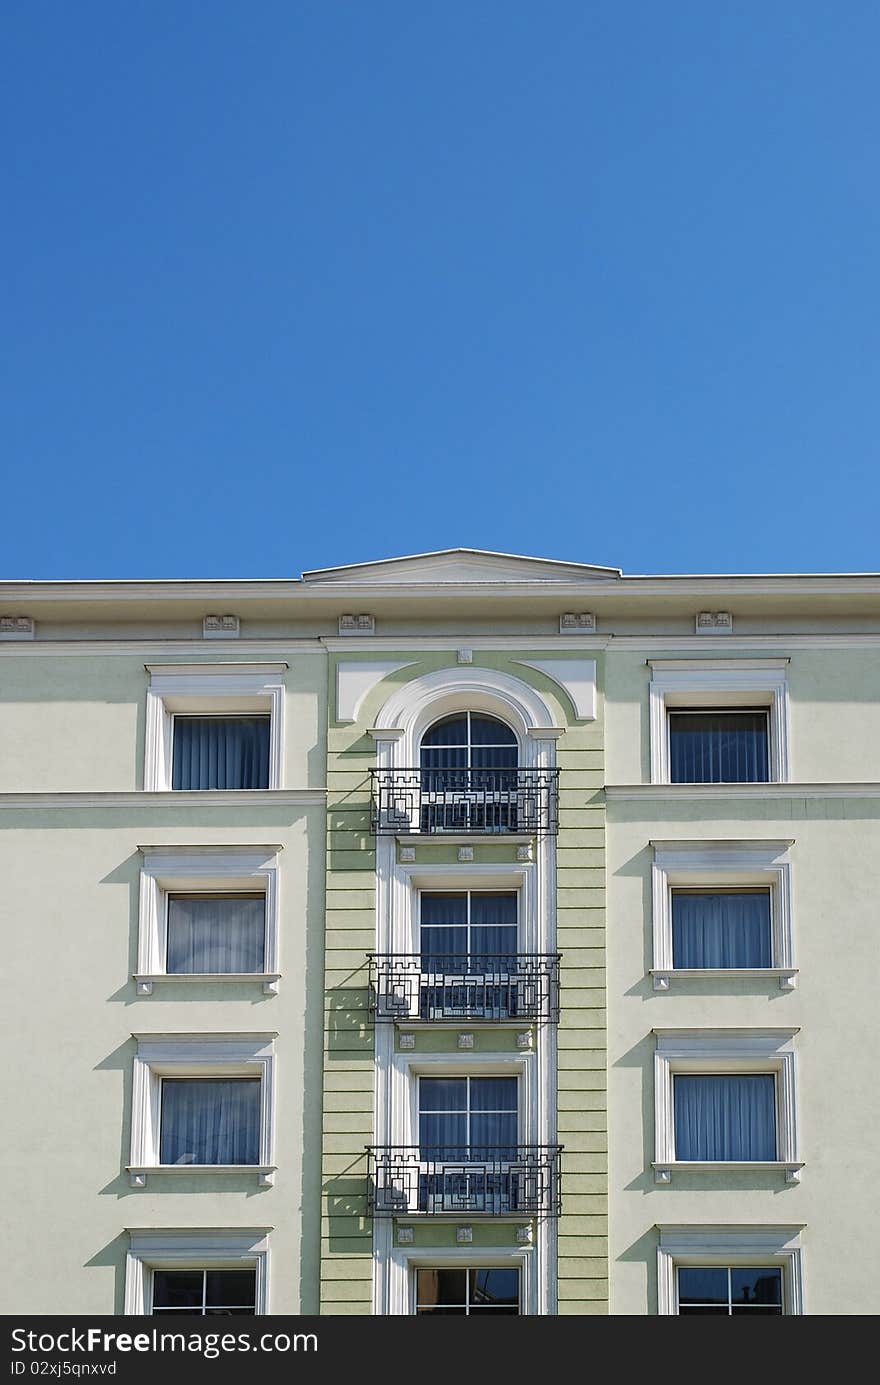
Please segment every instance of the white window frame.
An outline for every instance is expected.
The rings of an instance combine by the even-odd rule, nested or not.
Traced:
[[[269,1313],[269,1228],[252,1228],[208,1229],[189,1228],[184,1229],[129,1229],[130,1243],[126,1258],[125,1290],[123,1311],[126,1316],[149,1316],[152,1312],[152,1274],[154,1270],[256,1269],[255,1316]]]
[[[186,715],[270,715],[270,727],[268,789],[279,789],[283,786],[284,696],[283,673],[289,666],[285,663],[259,664],[228,663],[218,664],[145,665],[150,678],[146,707],[144,787],[146,791],[172,791],[173,721],[175,713]],[[261,791],[236,789],[232,790],[175,790],[202,795],[220,792],[239,794]]]
[[[794,1039],[799,1029],[655,1029],[655,1157],[653,1163],[656,1183],[670,1184],[674,1172],[721,1174],[746,1170],[784,1171],[786,1183],[798,1182],[803,1162],[799,1159],[796,1108],[796,1067]],[[775,1082],[777,1137],[777,1159],[773,1161],[677,1161],[675,1155],[673,1080],[676,1074],[717,1075],[773,1074]]]
[[[760,707],[769,710],[769,782],[790,782],[789,741],[789,704],[787,674],[789,659],[764,660],[708,659],[682,660],[651,660],[650,717],[651,783],[670,784],[669,711],[720,708],[732,710]],[[727,785],[718,783],[713,785],[721,794]]]
[[[520,865],[501,863],[423,866],[395,863],[395,876],[401,887],[385,895],[390,911],[379,931],[379,937],[387,940],[385,951],[398,955],[417,956],[420,952],[421,894],[426,893],[514,893],[517,897],[517,950],[523,953],[551,951],[542,947],[538,934],[538,911],[536,905],[536,872],[533,862]],[[418,1007],[420,995],[421,977],[418,986],[411,995],[412,1013],[398,1012],[395,1017],[399,1028],[423,1027]],[[445,1021],[431,1021],[431,1027],[480,1027],[480,1020],[461,1017]],[[509,1021],[512,1027],[526,1022],[513,1016]]]
[[[276,1169],[274,1155],[274,1033],[242,1034],[134,1034],[138,1047],[133,1064],[130,1161],[127,1169],[132,1187],[146,1187],[148,1174],[176,1177],[210,1174],[254,1175],[259,1186],[270,1186]],[[163,1078],[260,1078],[260,1161],[255,1165],[172,1165],[160,1163],[161,1082]]]
[[[669,1226],[659,1226],[659,1239],[657,1256],[658,1315],[673,1316],[678,1314],[676,1270],[680,1267],[727,1267],[764,1265],[783,1268],[783,1315],[788,1316],[804,1315],[804,1283],[801,1226]]]
[[[280,977],[278,969],[279,911],[279,877],[278,856],[283,848],[278,844],[263,846],[139,846],[143,859],[139,890],[138,959],[134,977],[138,996],[150,995],[156,983],[216,984],[221,983],[261,983],[264,994],[276,994]],[[168,898],[169,894],[206,893],[228,894],[237,892],[262,893],[265,898],[264,970],[260,973],[168,973],[166,967]]]
[[[653,841],[652,875],[653,988],[661,992],[669,989],[671,982],[710,978],[758,980],[775,977],[781,990],[789,991],[796,986],[797,968],[793,966],[791,866],[788,853],[793,841],[703,841]],[[675,968],[673,956],[672,892],[677,888],[710,890],[761,887],[770,890],[772,965],[767,968]]]
[[[391,1250],[386,1267],[387,1275],[381,1301],[383,1306],[375,1311],[389,1316],[414,1316],[416,1308],[416,1269],[480,1267],[517,1268],[520,1272],[520,1316],[534,1316],[538,1314],[537,1280],[534,1248],[527,1246],[512,1248],[471,1246],[432,1249],[428,1247],[396,1246]]]

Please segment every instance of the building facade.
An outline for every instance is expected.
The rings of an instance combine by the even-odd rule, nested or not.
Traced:
[[[9,583],[0,588],[0,799],[8,1111],[3,1218],[15,1250],[4,1268],[7,1311],[42,1314],[858,1314],[875,1312],[878,1094],[871,987],[880,874],[880,576],[627,577],[615,569],[462,550],[312,572],[293,582]]]

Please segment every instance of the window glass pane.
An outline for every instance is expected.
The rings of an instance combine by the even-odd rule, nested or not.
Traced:
[[[481,892],[471,894],[471,926],[517,926],[517,896],[515,892],[499,894],[485,894]]]
[[[679,1308],[679,1315],[683,1316],[696,1315],[721,1315],[725,1316],[729,1315],[729,1310],[727,1306],[700,1306],[687,1305]]]
[[[498,720],[472,715],[470,719],[471,733],[471,742],[473,746],[517,746],[516,736],[508,726]]]
[[[774,1077],[770,1074],[701,1076],[680,1074],[673,1077],[675,1140],[675,1155],[678,1160],[763,1161],[776,1159],[776,1117]]]
[[[419,1123],[419,1137],[421,1157],[438,1160],[443,1159],[466,1159],[469,1147],[468,1132],[468,1121],[466,1113],[442,1113],[434,1114],[421,1112]]]
[[[698,783],[705,782],[766,782],[769,777],[769,744],[768,715],[766,711],[689,713],[669,711],[670,777],[672,782]]]
[[[206,1276],[206,1301],[209,1306],[217,1308],[228,1305],[239,1306],[253,1305],[255,1301],[256,1272],[252,1270],[208,1270]]]
[[[681,1267],[678,1272],[679,1304],[728,1304],[728,1270],[724,1268],[705,1267],[691,1268]]]
[[[517,950],[517,928],[513,927],[471,927],[471,955],[477,958],[501,959],[502,964],[506,963],[506,969],[511,969],[515,962]]]
[[[238,895],[218,896],[175,895],[168,898],[167,956],[166,967],[168,974],[211,973],[246,973],[263,971],[264,961],[265,915],[265,896]]]
[[[514,1077],[476,1077],[471,1079],[471,1111],[498,1111],[517,1112],[517,1092],[518,1080]]]
[[[468,917],[468,898],[466,893],[449,894],[423,892],[420,897],[420,921],[422,926],[466,926]]]
[[[471,1148],[475,1159],[493,1160],[514,1158],[517,1144],[517,1117],[515,1113],[474,1113],[471,1117]]]
[[[173,721],[172,789],[254,789],[269,787],[269,764],[270,716],[228,717],[192,717],[175,715]]]
[[[421,931],[421,953],[423,967],[427,970],[442,970],[448,962],[465,958],[468,951],[468,935],[466,927],[455,927],[443,928],[422,926]]]
[[[732,891],[708,892],[672,890],[673,962],[676,968],[757,968],[771,966],[770,890],[736,892]]]
[[[780,1269],[767,1267],[749,1268],[740,1268],[736,1267],[731,1269],[731,1295],[734,1306],[747,1304],[770,1305],[782,1305],[782,1277]]]
[[[160,1164],[257,1164],[259,1160],[260,1104],[260,1079],[163,1079],[161,1097]]]
[[[171,1271],[153,1270],[152,1299],[154,1311],[158,1308],[201,1308],[203,1297],[203,1274],[202,1270],[190,1271]]]
[[[519,1305],[519,1270],[515,1268],[504,1268],[470,1269],[470,1300],[472,1306],[482,1306]]]
[[[422,738],[422,745],[430,747],[447,746],[468,746],[468,732],[467,717],[456,716],[439,721],[429,728]]]
[[[419,1305],[430,1306],[441,1304],[453,1304],[464,1305],[466,1301],[467,1283],[467,1271],[463,1269],[418,1269],[417,1274],[417,1301]]]

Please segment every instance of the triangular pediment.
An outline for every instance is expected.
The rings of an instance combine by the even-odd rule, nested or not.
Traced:
[[[619,569],[478,550],[460,548],[311,571],[303,574],[303,581],[309,584],[403,585],[445,583],[450,584],[564,582],[615,580],[621,576]]]

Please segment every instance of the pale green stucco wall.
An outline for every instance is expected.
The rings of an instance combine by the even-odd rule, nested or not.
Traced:
[[[204,803],[101,806],[100,791],[131,789],[142,782],[144,701],[147,682],[142,656],[61,657],[5,652],[0,664],[3,728],[2,791],[76,790],[97,792],[94,805],[76,809],[0,804],[0,877],[3,881],[4,994],[0,1017],[7,1061],[4,1089],[5,1159],[0,1218],[14,1251],[0,1271],[0,1298],[7,1312],[105,1314],[121,1311],[128,1228],[267,1226],[271,1232],[270,1312],[318,1312],[325,808],[321,805]],[[128,1186],[133,1033],[230,1033],[277,1031],[275,1186],[259,1189],[254,1176],[149,1176],[145,1190]],[[212,845],[280,844],[279,990],[265,997],[259,984],[157,984],[151,997],[135,995],[140,845]],[[323,785],[326,659],[289,653],[286,709],[287,789]],[[205,661],[260,659],[210,651]]]
[[[791,777],[794,782],[845,782],[880,781],[880,659],[876,647],[790,648],[781,640],[778,646],[751,647],[738,642],[721,651],[715,647],[703,657],[754,660],[789,657],[790,737]],[[642,650],[612,651],[607,658],[607,784],[624,784],[650,782],[649,690],[651,671],[646,659],[695,659],[701,656],[690,649],[686,652],[649,647]]]
[[[876,1138],[880,1123],[876,1052],[877,899],[880,894],[880,798],[808,800],[793,796],[780,801],[705,799],[687,802],[608,802],[608,854],[609,1123],[613,1136],[610,1152],[611,1311],[616,1315],[656,1313],[656,1224],[730,1225],[803,1223],[806,1312],[839,1315],[876,1312],[880,1214],[876,1192]],[[797,1039],[797,1108],[801,1157],[805,1162],[800,1184],[786,1185],[781,1173],[675,1174],[669,1187],[654,1183],[653,1039],[651,1027],[801,1027]],[[668,993],[654,992],[647,970],[651,964],[650,839],[791,839],[794,960],[800,971],[796,991],[783,993],[776,982],[674,981]],[[844,763],[852,759],[851,724],[843,713],[833,725]]]
[[[323,785],[325,717],[326,656],[321,653],[251,654],[209,650],[197,656],[170,653],[146,657],[131,653],[108,655],[54,655],[42,651],[22,653],[0,650],[0,713],[4,733],[0,737],[0,792],[128,791],[143,788],[146,693],[151,679],[143,664],[289,662],[282,679],[285,687],[285,739],[284,786],[292,788]]]

